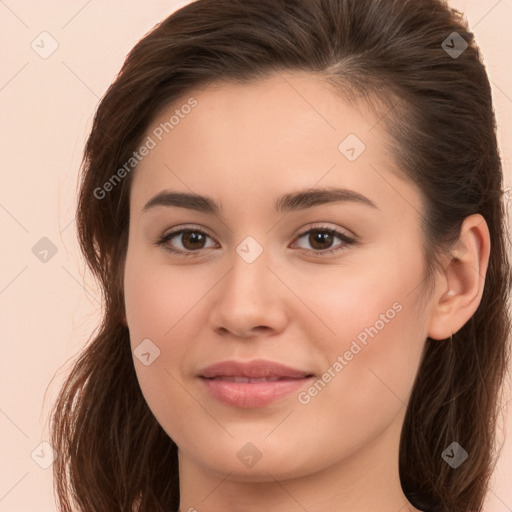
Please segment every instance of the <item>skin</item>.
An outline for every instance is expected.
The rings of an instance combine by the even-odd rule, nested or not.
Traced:
[[[295,72],[269,78],[248,85],[218,84],[194,91],[161,113],[148,129],[147,135],[193,95],[199,103],[141,162],[135,172],[130,199],[130,231],[124,279],[126,315],[133,350],[146,338],[159,347],[160,355],[147,367],[134,356],[134,364],[144,397],[159,423],[178,446],[180,478],[181,511],[228,512],[232,511],[389,512],[415,511],[401,489],[398,470],[399,438],[407,404],[428,335],[441,344],[466,323],[480,303],[490,248],[488,227],[480,215],[466,218],[455,255],[445,257],[444,269],[436,275],[433,294],[425,295],[425,267],[421,245],[422,196],[413,184],[393,174],[393,163],[385,148],[386,137],[374,112],[343,100],[332,88],[312,75]],[[366,327],[373,326],[397,302],[402,309],[354,356],[308,404],[298,402],[297,392],[257,410],[236,408],[213,399],[196,375],[199,368],[228,359],[269,359],[322,376]],[[372,200],[378,208],[355,202],[331,203],[277,215],[271,210],[277,197],[297,190],[332,186],[352,189]],[[166,189],[209,196],[224,207],[220,215],[214,215],[181,208],[158,206],[143,213],[142,208],[153,196]],[[205,245],[188,243],[180,234],[166,243],[174,249],[196,253],[188,258],[154,244],[162,235],[183,226],[207,233]],[[321,225],[355,237],[359,243],[347,246],[338,238],[318,246],[303,232]],[[365,143],[367,149],[352,163],[337,148],[351,132]],[[248,235],[262,247],[263,253],[249,265],[235,250]],[[252,468],[242,464],[236,453],[250,441],[262,455]],[[341,248],[337,253],[321,256],[321,249]]]

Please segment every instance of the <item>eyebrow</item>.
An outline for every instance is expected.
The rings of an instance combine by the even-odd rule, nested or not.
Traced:
[[[301,210],[324,204],[339,202],[353,202],[369,206],[378,210],[378,206],[371,200],[365,196],[359,193],[348,189],[340,188],[318,188],[316,189],[308,189],[283,195],[275,202],[274,209],[274,213],[282,213]],[[158,206],[169,207],[178,207],[193,210],[204,213],[218,215],[222,210],[222,206],[209,197],[188,193],[163,190],[148,201],[143,208],[142,212],[146,212]]]

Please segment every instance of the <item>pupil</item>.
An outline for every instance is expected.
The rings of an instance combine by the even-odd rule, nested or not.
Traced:
[[[320,249],[325,249],[325,245],[324,247],[321,246],[322,242],[330,241],[328,240],[331,235],[330,233],[324,231],[322,232],[316,232],[312,234],[313,238],[313,243],[311,244],[314,248],[317,242],[320,242]]]
[[[186,242],[187,243],[191,242],[193,247],[195,241],[196,242],[200,242],[205,240],[200,240],[204,237],[199,233],[193,232],[190,233],[184,233],[183,235]]]

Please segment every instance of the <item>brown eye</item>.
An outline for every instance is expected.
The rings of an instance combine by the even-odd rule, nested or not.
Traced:
[[[185,256],[193,256],[200,255],[202,250],[214,247],[215,243],[211,237],[206,233],[198,229],[181,229],[169,233],[163,236],[156,244],[163,247],[170,252]],[[305,239],[312,249],[300,247],[308,252],[317,255],[322,255],[334,253],[343,250],[357,241],[338,231],[331,228],[317,227],[309,230],[299,235],[298,240]],[[334,245],[336,239],[340,239],[341,243]],[[212,241],[213,245],[206,245],[209,239]]]
[[[169,251],[186,255],[190,255],[203,249],[211,247],[206,246],[207,239],[211,239],[211,237],[202,231],[195,229],[183,229],[166,234],[157,243],[157,245],[162,245]]]
[[[324,230],[311,230],[309,233],[308,241],[314,249],[322,250],[325,249],[329,249],[332,245],[334,237],[332,233]]]
[[[312,249],[310,249],[303,247],[307,252],[319,255],[334,253],[343,250],[348,246],[356,242],[354,239],[334,229],[321,227],[315,227],[299,235],[298,240],[305,239]],[[335,239],[339,239],[342,243],[332,248],[334,243]]]
[[[203,248],[205,241],[205,235],[199,232],[190,231],[188,232],[182,232],[181,237],[182,244],[185,248],[190,250],[199,249]]]

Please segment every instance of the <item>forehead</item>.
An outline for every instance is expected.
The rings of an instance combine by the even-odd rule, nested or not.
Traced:
[[[216,83],[191,91],[163,110],[147,129],[146,136],[152,138],[155,145],[137,166],[132,187],[132,201],[141,207],[144,200],[162,190],[168,188],[226,198],[242,204],[244,200],[263,200],[268,196],[318,185],[324,186],[365,187],[377,196],[383,185],[382,177],[392,165],[387,146],[388,139],[376,114],[363,102],[355,104],[345,99],[328,84],[317,77],[304,73],[289,73],[271,77],[250,84]],[[185,106],[195,104],[192,109]]]
[[[191,131],[201,136],[194,141],[194,147],[199,147],[203,153],[220,142],[235,156],[237,147],[253,146],[255,154],[267,154],[284,147],[286,143],[295,144],[299,142],[311,141],[317,148],[323,140],[324,148],[336,146],[350,132],[362,139],[371,139],[372,145],[384,134],[377,129],[371,133],[380,120],[363,101],[355,102],[345,98],[329,84],[318,77],[305,73],[281,73],[251,83],[217,82],[184,95],[163,110],[147,129],[148,134],[164,129],[163,139],[174,139],[175,145],[190,142]],[[187,107],[192,98],[197,104],[192,110]],[[310,143],[303,149],[312,149]]]

